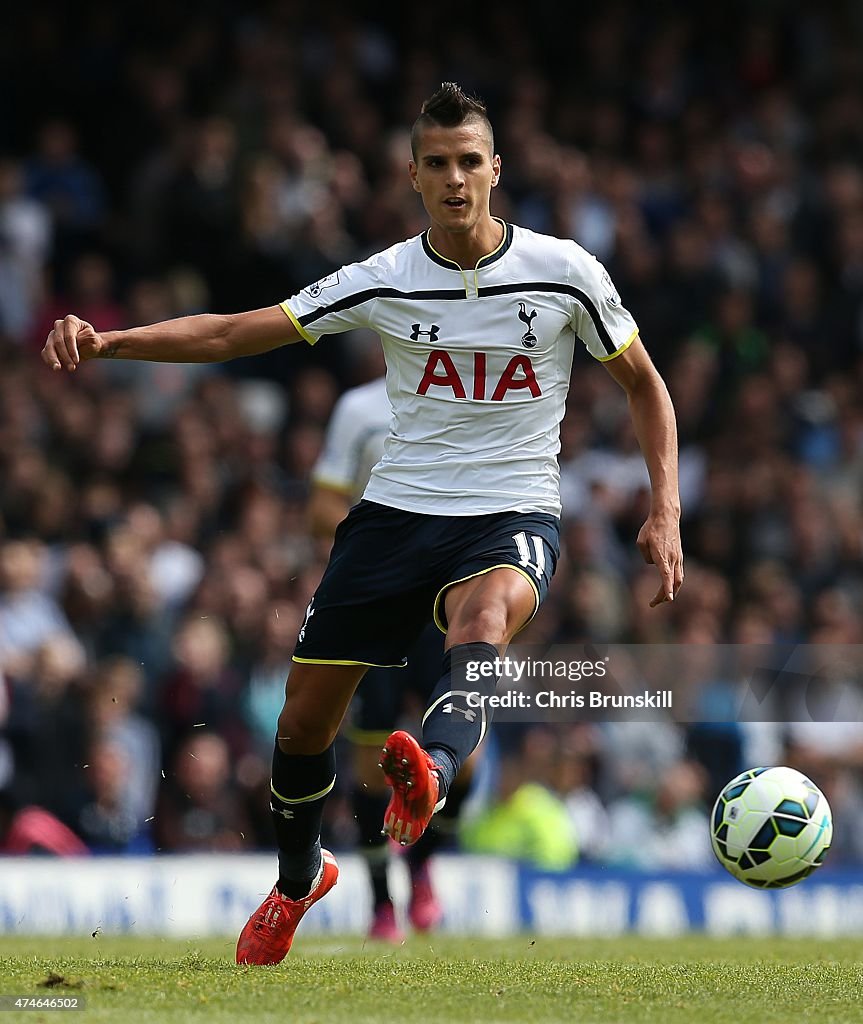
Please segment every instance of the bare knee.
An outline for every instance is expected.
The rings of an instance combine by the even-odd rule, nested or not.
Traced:
[[[287,682],[285,701],[278,720],[277,741],[283,753],[293,755],[313,755],[325,752],[334,741],[352,696],[367,667],[360,665],[300,664],[293,667]]]
[[[449,645],[472,642],[484,642],[494,644],[504,643],[509,639],[507,625],[507,610],[503,604],[494,604],[466,608],[448,627],[448,637]]]
[[[288,697],[279,716],[277,730],[277,741],[282,752],[291,755],[312,755],[322,753],[332,745],[338,732],[339,723],[331,723],[326,715],[313,714],[293,706]]]

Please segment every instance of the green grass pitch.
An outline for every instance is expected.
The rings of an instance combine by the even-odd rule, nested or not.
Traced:
[[[299,936],[291,956],[278,968],[239,968],[232,962],[234,946],[230,940],[187,941],[96,936],[92,939],[0,938],[0,995],[83,995],[87,1001],[86,1011],[12,1011],[7,1020],[156,1024],[274,1022],[281,1024],[379,1024],[383,1022],[453,1024],[548,1024],[571,1021],[581,1024],[678,1024],[781,1024],[815,1021],[828,1024],[863,1021],[863,969],[859,942],[768,939],[553,939],[523,935],[504,941],[433,936],[393,948],[359,940]]]

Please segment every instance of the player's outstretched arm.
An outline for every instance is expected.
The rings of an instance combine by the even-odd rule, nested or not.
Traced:
[[[72,371],[83,361],[95,358],[113,358],[182,363],[220,362],[243,356],[255,355],[300,340],[299,335],[293,323],[278,305],[263,309],[232,315],[205,314],[179,318],[144,327],[100,333],[92,325],[72,314],[56,321],[42,351],[42,361],[55,370],[65,369]]]
[[[666,601],[672,601],[683,581],[683,559],[679,525],[680,507],[678,484],[678,447],[675,415],[668,391],[639,338],[619,356],[603,364],[626,393],[635,430],[649,472],[651,483],[651,508],[647,519],[639,532],[637,544],[646,561],[657,566],[661,576],[661,585],[650,603],[652,607]]]

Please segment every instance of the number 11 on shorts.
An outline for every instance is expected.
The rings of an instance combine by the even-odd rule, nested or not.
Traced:
[[[530,568],[538,580],[544,575],[545,561],[543,538],[533,534],[529,539],[525,532],[519,532],[513,536],[519,555],[519,565],[524,568]],[[535,561],[531,561],[531,554],[529,540],[532,541],[535,554]]]

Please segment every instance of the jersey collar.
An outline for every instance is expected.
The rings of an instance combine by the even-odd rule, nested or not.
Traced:
[[[496,248],[480,258],[477,262],[475,270],[483,269],[500,259],[510,248],[513,238],[513,226],[499,218],[492,218],[504,227],[503,238]],[[428,258],[437,264],[448,269],[463,272],[463,268],[458,263],[443,256],[434,249],[429,239],[429,228],[421,236],[423,248]]]

